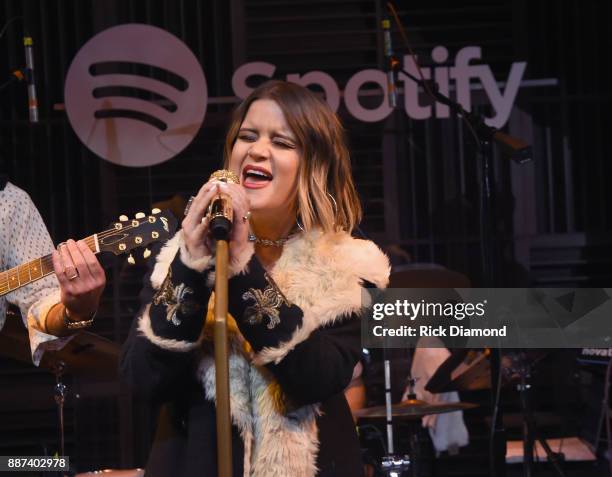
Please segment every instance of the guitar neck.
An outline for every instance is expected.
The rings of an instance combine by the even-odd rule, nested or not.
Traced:
[[[42,278],[54,272],[51,253],[44,256],[22,264],[0,273],[0,296],[5,295]],[[93,253],[98,253],[99,249],[97,235],[96,233],[84,239],[84,241]]]

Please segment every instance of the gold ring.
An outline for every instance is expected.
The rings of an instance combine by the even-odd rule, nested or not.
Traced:
[[[66,278],[70,281],[71,281],[79,277],[79,274],[77,269],[75,267],[75,271],[74,275]],[[66,270],[64,270],[64,274],[66,274]]]
[[[244,223],[248,222],[251,216],[251,212],[250,211],[246,211],[248,212],[242,217]]]

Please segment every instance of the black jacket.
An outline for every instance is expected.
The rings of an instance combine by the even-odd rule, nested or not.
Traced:
[[[230,265],[229,299],[231,352],[230,357],[230,393],[233,429],[233,474],[255,476],[359,476],[362,472],[359,445],[350,412],[343,393],[350,380],[361,351],[359,313],[362,308],[360,291],[365,281],[384,288],[388,277],[388,259],[370,242],[354,239],[346,234],[323,234],[314,231],[289,240],[270,277],[250,250]],[[122,375],[142,394],[164,405],[147,469],[147,476],[216,476],[216,439],[211,314],[208,309],[214,270],[211,256],[194,262],[184,248],[180,231],[161,251],[143,292],[143,308],[131,331],[123,352]]]

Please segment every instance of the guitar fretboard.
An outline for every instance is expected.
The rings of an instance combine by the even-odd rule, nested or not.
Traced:
[[[51,253],[44,256],[25,263],[0,273],[0,296],[5,295],[19,288],[42,278],[54,272]],[[97,253],[96,246],[96,236],[93,235],[83,239],[92,252]]]

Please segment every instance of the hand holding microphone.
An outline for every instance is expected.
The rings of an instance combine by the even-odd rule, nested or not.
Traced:
[[[249,200],[234,173],[222,170],[212,174],[208,182],[202,186],[197,195],[191,199],[188,205],[185,218],[182,223],[183,236],[187,250],[192,258],[196,259],[211,255],[213,249],[211,239],[217,237],[226,237],[229,230],[229,244],[230,258],[237,255],[248,242],[248,223],[241,218],[246,216],[249,210]]]
[[[225,190],[221,191],[210,203],[207,216],[210,221],[209,228],[214,239],[219,240],[229,240],[231,230],[233,221],[233,212],[231,196],[229,196]],[[217,180],[225,184],[239,184],[239,179],[235,174],[230,171],[223,170],[219,170],[210,175],[210,180]]]

